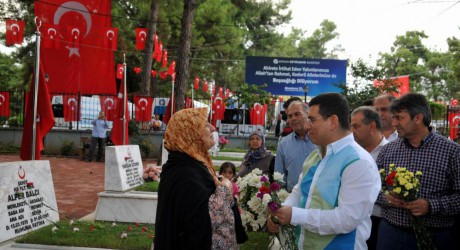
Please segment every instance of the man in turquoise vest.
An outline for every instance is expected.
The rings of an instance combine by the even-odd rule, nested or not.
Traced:
[[[353,134],[350,133],[350,113],[348,103],[344,96],[336,93],[325,93],[313,98],[310,103],[310,112],[308,117],[311,122],[309,133],[311,141],[319,147],[308,156],[303,165],[303,170],[298,183],[286,200],[281,208],[271,214],[282,224],[290,224],[297,227],[296,243],[300,249],[367,249],[366,240],[370,236],[371,226],[370,214],[381,187],[380,177],[375,163],[371,155],[354,141]],[[272,232],[278,231],[278,226],[272,220],[268,220],[268,229]]]

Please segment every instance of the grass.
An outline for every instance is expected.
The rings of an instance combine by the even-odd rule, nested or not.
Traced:
[[[134,189],[136,191],[153,192],[158,192],[158,190],[159,182],[155,181],[148,181],[150,182],[145,182],[144,184],[139,186]]]
[[[55,224],[58,229],[53,232],[52,229],[55,225],[50,225],[35,231],[31,232],[16,240],[17,243],[68,246],[100,248],[121,249],[149,249],[152,243],[154,231],[154,226],[151,224],[117,223],[114,227],[111,222],[103,222],[75,221],[71,226],[68,221],[61,221]],[[122,233],[127,233],[127,237],[122,239],[121,236]],[[74,233],[74,228],[80,229]]]
[[[61,221],[56,223],[58,230],[52,231],[52,228],[56,225],[50,225],[29,233],[15,241],[18,243],[66,246],[117,249],[127,249],[146,250],[150,249],[153,240],[154,230],[154,224],[117,223],[113,227],[111,222],[103,222],[75,221],[71,226],[68,221]],[[248,232],[249,241],[239,246],[241,250],[263,250],[268,249],[270,241],[269,235],[264,232]],[[122,233],[127,233],[127,237],[122,239],[121,236]],[[79,231],[73,232],[75,227],[79,228]]]
[[[244,159],[242,158],[235,157],[223,156],[211,156],[211,159],[216,160],[234,161],[241,161]]]

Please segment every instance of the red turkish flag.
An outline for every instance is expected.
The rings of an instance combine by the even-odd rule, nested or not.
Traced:
[[[22,44],[24,35],[25,23],[25,21],[13,20],[7,19],[6,22],[6,45],[8,46],[16,44]]]
[[[135,110],[135,116],[136,122],[148,122],[151,120],[153,99],[152,97],[140,96],[134,96]]]
[[[191,98],[187,97],[186,96],[184,101],[185,103],[184,108],[193,108],[193,103]]]
[[[203,85],[203,90],[204,92],[208,92],[208,83],[206,80]]]
[[[451,101],[451,105],[454,106],[458,105],[458,99],[452,99]]]
[[[173,73],[175,73],[175,68],[176,62],[174,61],[172,61],[167,71],[167,74],[171,76],[172,76]]]
[[[43,140],[45,136],[52,128],[55,122],[47,85],[43,68],[40,63],[37,105],[37,116],[35,120],[33,116],[34,110],[34,87],[35,89],[34,79],[32,79],[31,88],[27,97],[25,117],[24,120],[24,126],[22,139],[20,156],[22,160],[32,160],[32,151],[33,123],[36,122],[35,160],[40,160],[40,152],[44,149]]]
[[[135,70],[136,75],[140,73],[142,70],[140,67],[134,67],[134,72]]]
[[[395,92],[391,94],[396,97],[398,97],[397,98],[406,94],[410,92],[409,81],[409,76],[407,75],[405,76],[403,76],[393,77],[387,80],[383,80],[386,81],[388,81],[393,84],[398,86],[398,92]],[[374,80],[373,83],[374,87],[380,87],[384,85],[384,82],[379,80]]]
[[[114,121],[115,112],[117,101],[117,96],[100,96],[100,101],[101,111],[104,111],[108,121]]]
[[[74,95],[63,95],[63,107],[64,121],[68,122],[71,121],[77,121],[81,120],[81,117],[80,106],[77,99]]]
[[[213,97],[212,100],[213,100],[212,107],[212,114],[213,112],[212,119],[215,120],[223,120],[226,107],[225,103],[221,97]]]
[[[117,77],[119,79],[123,79],[124,75],[124,68],[123,64],[117,64],[116,78]]]
[[[449,135],[450,139],[455,140],[458,136],[459,127],[460,121],[460,113],[455,112],[451,112],[450,114],[449,112],[449,123],[450,131]]]
[[[104,39],[104,48],[107,48],[113,51],[115,51],[117,48],[118,34],[118,29],[113,27],[109,27],[111,28],[106,28],[104,31],[105,36]]]
[[[162,67],[165,68],[167,67],[167,61],[168,61],[167,57],[168,53],[167,50],[164,50],[162,61]]]
[[[156,77],[157,73],[157,71],[155,70],[151,70],[151,73],[152,77]]]
[[[264,126],[265,124],[265,115],[267,108],[267,104],[263,105],[263,106],[259,103],[255,103],[251,109],[250,110],[250,121],[252,125],[260,125]]]
[[[170,98],[167,105],[165,113],[163,116],[163,122],[167,124],[168,123],[170,118],[171,118],[171,98]],[[175,109],[174,108],[173,113],[175,113]]]
[[[10,115],[10,107],[9,102],[10,98],[9,96],[9,92],[5,91],[0,91],[0,116],[7,117],[11,116]]]
[[[59,37],[60,35],[61,30],[63,30],[62,28],[56,25],[43,23],[43,28],[42,35],[43,37],[42,42],[44,50],[45,49],[58,49],[60,45],[61,42]]]
[[[43,23],[43,27],[49,27],[49,25],[55,25],[59,44],[56,48],[50,48],[47,46],[41,46],[41,58],[44,70],[47,77],[47,82],[50,93],[75,93],[79,92],[84,95],[87,94],[116,94],[113,51],[106,49],[104,45],[106,37],[103,31],[111,26],[111,1],[107,0],[98,0],[100,1],[86,0],[71,1],[67,0],[49,0],[45,1],[34,1],[35,14]],[[45,37],[49,35],[47,30],[42,30]]]
[[[80,27],[76,27],[68,26],[67,29],[67,37],[68,45],[71,47],[75,48],[79,48],[81,43],[82,35],[80,29],[81,29]]]
[[[158,53],[159,53],[159,49],[158,36],[156,33],[154,36],[154,52],[152,54],[152,58],[154,59],[156,58]]]
[[[229,98],[230,97],[230,93],[231,93],[230,89],[226,89],[226,91],[225,98]]]
[[[128,125],[130,120],[129,113],[128,104],[126,101],[125,127],[126,128],[125,133],[125,140],[123,143],[123,104],[124,100],[123,95],[123,83],[122,83],[118,94],[117,101],[116,109],[114,114],[113,127],[111,133],[111,138],[114,145],[128,145],[129,143],[128,130]]]
[[[135,29],[136,37],[136,50],[143,50],[145,47],[145,43],[147,38],[147,34],[148,30],[145,28],[137,28]]]
[[[199,89],[199,85],[200,79],[197,77],[195,77],[194,82],[194,89],[197,90]]]
[[[223,87],[219,87],[219,97],[224,98],[223,89]]]
[[[158,62],[160,62],[162,58],[163,52],[163,45],[161,41],[159,41],[159,48],[157,53],[156,54],[155,60]]]

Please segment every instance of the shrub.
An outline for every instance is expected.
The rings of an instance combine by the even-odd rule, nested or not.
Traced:
[[[73,148],[74,146],[74,142],[70,141],[64,141],[60,150],[62,156],[68,156],[72,155]]]

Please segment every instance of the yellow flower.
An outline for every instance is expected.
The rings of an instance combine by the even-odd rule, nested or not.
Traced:
[[[379,172],[380,174],[384,173],[384,169],[380,169]]]
[[[405,191],[403,196],[405,197],[409,195],[409,192],[407,191]]]
[[[399,176],[398,181],[400,185],[404,185],[408,182],[407,181],[405,178],[401,177],[400,178]]]
[[[397,187],[393,189],[393,192],[397,194],[400,194],[401,192],[401,187]]]
[[[405,189],[408,190],[412,189],[414,187],[412,183],[408,183],[406,184],[405,185]]]
[[[415,175],[417,176],[421,176],[422,174],[422,172],[420,171],[416,171]]]

